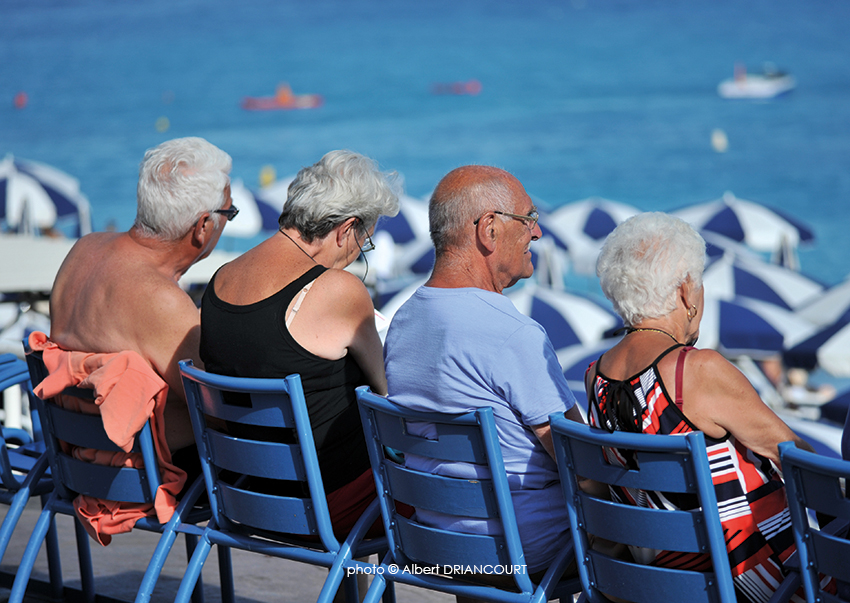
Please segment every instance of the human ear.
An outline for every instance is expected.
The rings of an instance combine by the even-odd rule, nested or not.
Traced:
[[[483,247],[492,252],[495,248],[495,244],[498,237],[498,233],[495,220],[495,215],[489,214],[481,218],[476,226],[476,236],[479,242]]]

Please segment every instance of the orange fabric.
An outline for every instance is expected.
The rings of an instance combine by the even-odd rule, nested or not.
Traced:
[[[153,504],[121,503],[80,495],[73,502],[78,516],[89,535],[104,546],[110,544],[112,535],[130,531],[138,520],[146,516],[154,517],[163,524],[170,519],[178,503],[176,496],[182,489],[187,477],[185,472],[172,464],[171,453],[166,444],[164,414],[168,386],[138,353],[130,351],[115,353],[91,353],[62,350],[43,333],[34,331],[29,338],[29,345],[35,351],[41,351],[49,376],[33,389],[40,398],[52,398],[61,406],[80,412],[101,415],[107,436],[125,452],[110,452],[76,448],[70,452],[76,459],[113,466],[144,467],[141,453],[130,453],[136,434],[150,418],[155,450],[159,461],[161,483]],[[61,397],[61,392],[71,385],[95,390],[96,400],[92,404],[74,397]]]

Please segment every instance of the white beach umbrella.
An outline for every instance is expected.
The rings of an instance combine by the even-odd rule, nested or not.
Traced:
[[[68,174],[46,164],[18,159],[9,154],[0,164],[0,219],[11,231],[27,234],[36,234],[45,229],[71,227],[73,237],[79,237],[91,232],[90,202],[81,191],[79,181]]]
[[[594,197],[565,205],[546,215],[541,217],[541,225],[558,237],[567,248],[574,271],[580,274],[595,274],[596,260],[607,235],[618,225],[630,217],[640,212],[636,207],[601,198]]]
[[[785,245],[795,250],[800,243],[811,243],[814,239],[812,229],[801,221],[778,210],[759,203],[737,198],[732,192],[727,192],[719,199],[689,206],[670,212],[674,215],[683,219],[699,231],[708,231],[718,233],[762,252],[777,252]]]

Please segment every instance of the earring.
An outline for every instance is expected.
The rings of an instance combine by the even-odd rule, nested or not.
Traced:
[[[687,314],[687,316],[689,321],[694,319],[696,317],[697,313],[697,308],[694,304],[688,309]]]

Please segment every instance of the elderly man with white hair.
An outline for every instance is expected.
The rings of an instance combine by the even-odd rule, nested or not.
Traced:
[[[198,309],[188,294],[179,287],[178,280],[194,263],[208,256],[217,243],[224,227],[237,213],[230,195],[231,157],[204,139],[192,137],[170,140],[147,151],[141,164],[137,192],[137,217],[128,233],[96,232],[81,238],[69,252],[56,277],[50,300],[51,331],[50,339],[62,349],[94,353],[137,352],[168,385],[168,393],[165,408],[165,432],[168,448],[175,451],[192,446],[194,441],[177,364],[180,359],[191,358],[199,365],[200,319]]]

